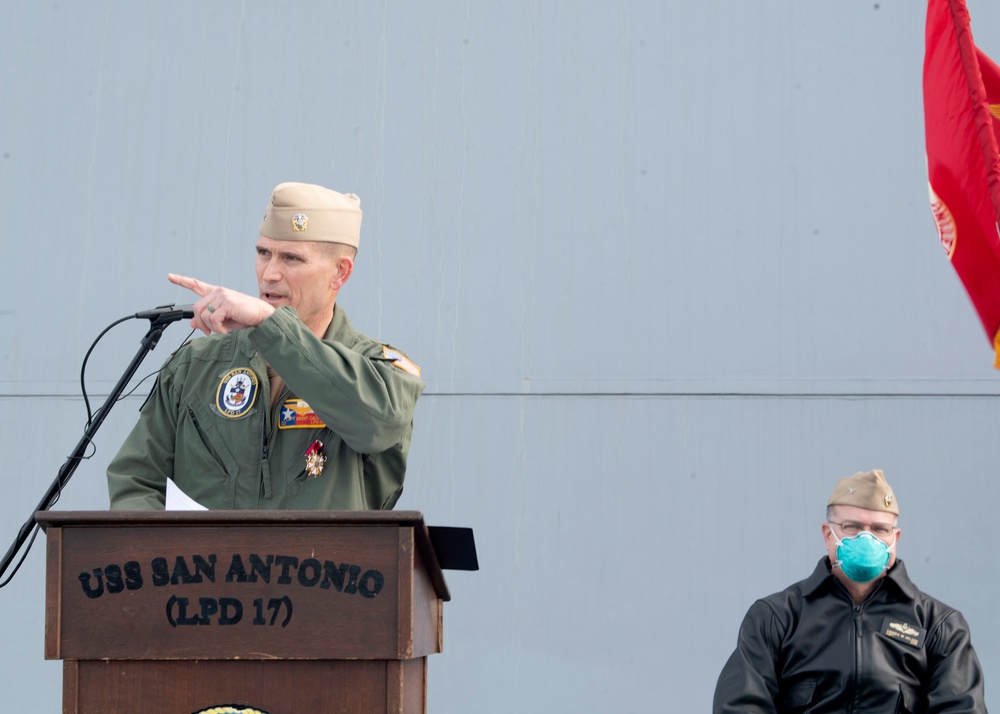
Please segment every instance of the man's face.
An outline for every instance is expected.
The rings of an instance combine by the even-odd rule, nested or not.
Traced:
[[[837,561],[837,540],[834,535],[842,540],[851,535],[856,535],[859,530],[868,530],[891,548],[888,566],[892,567],[896,558],[896,550],[893,546],[898,542],[900,531],[895,525],[897,519],[893,514],[850,506],[834,506],[832,523],[823,523],[823,531],[826,548],[831,564]],[[878,530],[888,530],[888,533],[879,534]]]
[[[304,324],[311,327],[316,323],[322,322],[324,327],[330,319],[338,290],[346,279],[341,261],[351,259],[335,257],[335,251],[311,241],[282,241],[260,236],[256,248],[256,272],[260,298],[277,308],[286,305],[294,308]]]

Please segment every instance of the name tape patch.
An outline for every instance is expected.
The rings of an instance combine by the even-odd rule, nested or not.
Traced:
[[[881,631],[882,635],[891,639],[899,641],[916,648],[922,647],[925,631],[903,621],[887,617],[882,620]]]

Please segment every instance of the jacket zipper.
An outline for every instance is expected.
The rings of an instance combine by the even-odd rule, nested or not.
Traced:
[[[851,712],[858,712],[859,700],[861,688],[861,672],[863,660],[863,632],[862,625],[863,603],[853,605],[854,615],[855,641],[855,658],[854,677]]]
[[[860,713],[859,703],[861,692],[861,676],[863,661],[863,617],[865,605],[873,599],[883,584],[881,579],[861,604],[853,603],[852,606],[854,613],[855,643],[854,691],[852,695],[852,701],[851,710],[852,714]]]

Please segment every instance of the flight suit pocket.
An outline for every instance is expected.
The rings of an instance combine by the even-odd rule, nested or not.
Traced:
[[[180,440],[184,444],[183,459],[179,466],[187,470],[197,470],[209,473],[221,473],[228,482],[233,482],[238,475],[239,467],[228,448],[222,434],[218,430],[210,414],[197,402],[192,401],[185,404],[188,425],[196,438],[190,438],[181,433]]]

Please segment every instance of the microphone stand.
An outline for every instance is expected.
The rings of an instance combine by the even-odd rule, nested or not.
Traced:
[[[53,504],[79,465],[98,430],[113,406],[125,389],[147,354],[155,348],[163,332],[168,325],[187,316],[183,307],[178,305],[178,309],[168,309],[148,315],[151,322],[150,328],[142,340],[140,348],[131,362],[101,407],[94,415],[83,436],[72,453],[60,469],[56,477],[29,518],[23,524],[15,540],[0,563],[0,579],[4,575],[17,553],[28,538],[35,525],[35,513],[48,510]]]

